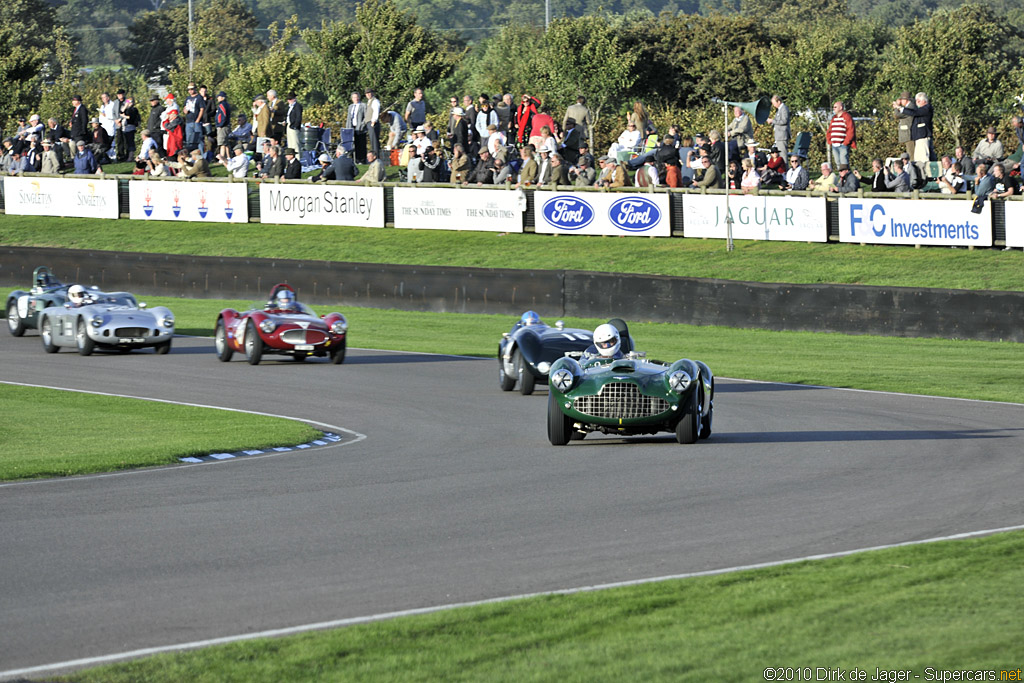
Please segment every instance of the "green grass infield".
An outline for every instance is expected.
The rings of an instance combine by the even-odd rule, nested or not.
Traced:
[[[982,538],[900,547],[833,559],[569,595],[547,596],[446,611],[276,639],[264,639],[142,659],[79,672],[61,680],[81,682],[161,682],[478,681],[634,681],[1019,680],[1024,653],[1024,600],[1023,531]]]
[[[1024,403],[1024,346],[1016,343],[920,339],[799,332],[783,332],[657,323],[630,323],[630,329],[639,349],[648,352],[649,357],[667,360],[689,357],[707,362],[716,375],[751,379]],[[337,309],[349,319],[349,346],[496,357],[499,337],[510,329],[515,316],[412,312],[351,307],[314,306],[321,315]],[[168,306],[175,314],[178,333],[211,336],[219,310],[226,307],[248,310],[255,302],[143,297],[148,304]],[[567,326],[592,329],[605,320],[565,318]]]
[[[6,444],[0,459],[0,480],[9,480],[76,475],[179,463],[180,457],[300,444],[316,438],[322,433],[308,425],[292,420],[126,398],[93,395],[75,392],[0,384],[0,414],[5,415],[0,427],[0,442]],[[60,438],[46,438],[46,425],[60,425]]]
[[[727,253],[724,240],[513,234],[375,228],[249,224],[213,224],[10,216],[0,215],[0,244],[11,246],[36,246],[178,254],[448,266],[554,270],[565,269],[710,278],[762,282],[856,284],[984,290],[1024,290],[1024,254],[1021,250],[924,248],[872,245],[737,241],[735,251]]]

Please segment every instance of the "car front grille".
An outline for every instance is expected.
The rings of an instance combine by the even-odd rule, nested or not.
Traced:
[[[578,397],[573,405],[579,413],[605,419],[624,419],[650,417],[669,410],[670,406],[664,399],[642,395],[636,384],[625,382],[610,382],[602,387],[596,395]]]
[[[316,330],[290,329],[281,333],[280,337],[282,341],[291,344],[311,344],[316,345],[324,343],[326,336],[322,331]]]
[[[115,329],[115,336],[120,337],[141,337],[146,336],[149,328],[139,327],[123,327]]]

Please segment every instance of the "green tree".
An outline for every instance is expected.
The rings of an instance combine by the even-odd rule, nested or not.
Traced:
[[[299,34],[297,17],[291,17],[279,32],[276,25],[272,26],[270,34],[271,45],[260,58],[235,65],[225,82],[216,86],[209,82],[210,87],[224,88],[237,111],[244,111],[245,104],[251,104],[253,97],[270,89],[276,90],[282,99],[291,90],[304,100],[311,90],[305,76],[301,56],[291,48]],[[187,60],[171,73],[172,82],[179,90],[187,84]]]
[[[53,78],[53,83],[43,90],[38,112],[44,121],[51,117],[63,122],[66,121],[71,110],[71,97],[77,93],[78,83],[78,76],[73,49],[69,37],[61,26],[54,31],[54,51],[50,66]]]
[[[936,123],[940,124],[957,145],[961,144],[965,127],[981,127],[996,120],[1008,109],[1011,84],[1007,77],[1020,62],[1021,55],[1006,48],[1020,41],[1020,31],[1002,19],[987,5],[971,4],[952,10],[938,10],[928,20],[900,28],[894,41],[883,54],[882,82],[890,93],[907,89],[927,92],[934,110]]]
[[[544,31],[539,27],[517,23],[510,23],[503,26],[499,34],[485,41],[482,54],[476,65],[470,81],[470,92],[505,93],[521,94],[531,92],[537,87],[541,72],[540,56],[544,42]]]
[[[0,6],[0,125],[5,131],[14,123],[17,115],[28,115],[37,107],[43,75],[48,75],[48,57],[52,48],[54,24],[50,8],[40,0],[5,0]]]

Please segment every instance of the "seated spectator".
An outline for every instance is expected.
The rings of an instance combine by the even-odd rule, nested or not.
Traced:
[[[431,143],[437,143],[440,137],[439,132],[436,130],[431,121],[428,120],[423,124],[424,134],[427,140]]]
[[[302,171],[302,166],[295,149],[291,147],[287,147],[283,150],[284,162],[284,169],[283,178],[287,180],[301,179]]]
[[[533,157],[535,150],[532,144],[526,144],[520,150],[520,156],[522,161],[517,179],[516,186],[518,188],[535,184],[538,182],[539,166]]]
[[[973,175],[975,171],[975,166],[974,162],[970,157],[966,155],[965,149],[961,146],[955,147],[953,162],[960,162],[964,174]]]
[[[591,153],[588,142],[582,139],[578,148],[579,152],[576,165],[578,165],[580,160],[585,157],[587,160],[587,166],[592,170],[596,168],[596,164],[595,159]]]
[[[746,140],[744,158],[748,158],[752,161],[754,169],[760,174],[767,165],[767,158],[765,154],[757,149],[757,143],[753,138]]]
[[[43,151],[40,170],[43,174],[59,174],[61,167],[60,159],[54,148],[55,144],[51,139],[47,137],[42,142]]]
[[[170,170],[159,153],[159,151],[155,149],[151,151],[146,163],[146,168],[150,176],[155,177],[165,177],[170,175]]]
[[[728,172],[728,187],[731,189],[740,189],[742,181],[742,173],[739,160],[735,158],[730,158]]]
[[[781,188],[796,191],[808,190],[809,180],[806,169],[802,166],[801,158],[796,154],[790,154],[790,167],[784,177],[780,186]]]
[[[208,163],[199,149],[195,149],[190,153],[190,158],[184,165],[182,171],[185,178],[203,178],[210,177],[210,171]]]
[[[248,146],[252,140],[252,125],[248,120],[247,115],[243,113],[237,116],[235,128],[228,134],[228,141],[229,145],[239,145]]]
[[[281,154],[281,148],[277,145],[270,145],[267,149],[267,154],[263,159],[259,176],[271,180],[282,177],[284,172],[284,160]]]
[[[831,166],[828,162],[821,163],[821,177],[812,183],[809,189],[818,192],[830,192],[836,185],[836,177]]]
[[[741,188],[745,194],[754,193],[759,189],[761,177],[754,166],[754,162],[750,157],[742,159],[742,164],[743,172],[741,182]]]
[[[641,131],[638,130],[635,123],[631,121],[627,124],[627,128],[621,133],[616,142],[611,145],[608,151],[608,156],[616,159],[619,151],[632,151],[637,147],[641,138]]]
[[[565,163],[562,155],[558,153],[550,154],[550,164],[551,164],[548,181],[551,184],[557,186],[568,186],[570,183],[568,176],[568,167]]]
[[[29,172],[36,173],[40,171],[42,163],[42,147],[39,143],[39,139],[37,135],[30,135],[28,139],[29,141],[29,147],[23,152],[24,168],[24,172]]]
[[[881,158],[876,158],[872,160],[873,174],[871,178],[871,192],[886,192],[890,190],[886,185],[887,176]],[[859,181],[864,181],[863,177],[859,171],[855,169],[851,172],[856,176]]]
[[[593,186],[596,180],[596,172],[590,165],[590,154],[580,157],[576,165],[569,170],[569,178],[576,187],[588,187]]]
[[[1019,184],[1016,178],[1006,173],[1002,163],[997,163],[992,166],[992,177],[994,181],[993,189],[989,195],[989,199],[1005,199],[1019,193]]]
[[[505,159],[501,157],[496,157],[493,161],[494,165],[493,176],[493,181],[495,185],[501,185],[511,182],[511,174],[512,170],[510,166],[505,163]]]
[[[782,156],[778,147],[774,146],[770,149],[770,154],[766,162],[765,169],[761,172],[762,184],[774,184],[779,182],[786,173],[786,167],[785,160]]]
[[[905,170],[905,161],[902,159],[893,160],[893,172],[886,181],[887,188],[895,192],[911,192],[911,187],[909,176]]]
[[[242,179],[246,178],[248,173],[248,169],[251,162],[248,156],[245,152],[245,147],[241,144],[237,144],[233,149],[233,154],[230,158],[218,157],[220,162],[232,177]],[[326,155],[321,156],[326,157]]]
[[[695,173],[695,183],[697,187],[708,189],[717,189],[724,186],[724,182],[721,177],[716,166],[712,163],[709,155],[705,154],[700,159],[702,168]]]
[[[378,184],[383,182],[386,178],[386,170],[383,163],[372,150],[367,151],[368,168],[360,180],[365,184]]]
[[[681,163],[679,153],[676,147],[676,139],[671,135],[667,135],[663,138],[662,143],[653,155],[652,161],[660,167],[665,168],[665,183],[668,187],[677,188],[682,186]]]
[[[472,163],[462,143],[455,143],[453,150],[453,156],[451,162],[451,182],[458,184],[467,182],[473,167]]]
[[[19,175],[25,172],[27,169],[25,156],[15,150],[12,154],[8,172],[9,175]]]
[[[830,191],[842,193],[854,193],[858,191],[860,186],[858,177],[851,172],[848,164],[839,164],[839,172],[835,186],[832,187]]]
[[[926,184],[926,180],[923,172],[918,164],[912,162],[909,153],[903,152],[901,156],[909,181],[911,190],[915,190],[923,188]]]
[[[989,127],[986,132],[986,136],[978,144],[972,154],[972,157],[975,163],[982,162],[989,164],[997,161],[1001,161],[1005,156],[1002,142],[997,139],[998,133],[994,127]]]
[[[558,146],[557,141],[553,134],[552,129],[548,126],[543,126],[540,130],[540,134],[539,139],[535,145],[538,151],[541,153],[547,151],[550,155],[556,152]]]
[[[9,171],[12,158],[13,142],[13,138],[7,138],[3,140],[3,150],[2,157],[0,157],[0,173],[5,174]]]
[[[420,178],[420,182],[425,183],[431,183],[442,182],[442,173],[444,169],[444,161],[443,156],[440,152],[440,142],[436,146],[432,145],[426,148],[425,152],[419,159],[419,163],[422,174]]]
[[[99,168],[96,158],[91,149],[88,149],[84,140],[79,140],[76,144],[77,150],[74,159],[75,174],[95,174]]]
[[[966,182],[963,177],[962,165],[958,162],[952,164],[949,170],[938,179],[940,190],[943,194],[958,194],[966,191]]]
[[[332,161],[331,157],[325,153],[321,153],[317,159],[320,169],[318,172],[311,177],[311,182],[317,182],[324,179],[323,177],[324,173],[330,172],[333,176],[333,170],[331,169]]]
[[[711,129],[708,135],[708,154],[712,164],[716,166],[720,174],[724,175],[725,169],[725,146],[717,130]]]
[[[464,182],[466,184],[474,184],[478,185],[493,184],[494,180],[494,160],[488,149],[481,149],[479,155],[479,160]]]
[[[607,187],[611,188],[624,187],[629,187],[633,185],[627,172],[627,165],[623,162],[618,162],[610,161],[609,165],[613,166],[609,176]]]
[[[149,129],[142,129],[140,134],[142,142],[138,155],[135,159],[136,168],[140,169],[145,168],[151,151],[157,149],[156,141],[151,136]]]
[[[107,160],[107,155],[111,146],[111,137],[101,125],[99,119],[93,118],[90,122],[92,127],[90,148],[98,162],[102,163]]]
[[[506,145],[507,147],[507,139],[506,135],[498,130],[498,126],[491,124],[488,127],[489,134],[487,140],[487,150],[492,161],[500,156],[504,160],[507,154]]]
[[[974,192],[976,196],[986,199],[993,190],[995,186],[995,180],[989,172],[988,166],[984,162],[976,165],[976,172],[974,184],[975,186]]]
[[[418,156],[422,156],[428,147],[433,147],[433,141],[426,137],[425,127],[421,126],[414,129],[414,136],[412,143],[415,147]]]

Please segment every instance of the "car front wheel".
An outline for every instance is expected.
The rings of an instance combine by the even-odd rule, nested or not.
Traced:
[[[499,365],[499,385],[501,390],[507,392],[512,391],[515,386],[516,378],[514,375],[509,375],[505,370],[505,362],[500,352],[499,353],[498,359]]]
[[[261,359],[263,351],[263,343],[256,325],[250,320],[248,320],[245,339],[245,348],[246,358],[249,364],[254,365],[258,365]]]
[[[53,343],[53,338],[51,322],[49,318],[43,318],[40,325],[40,334],[44,350],[48,353],[57,353],[61,348]]]
[[[217,322],[215,332],[215,345],[218,359],[223,362],[227,362],[231,360],[234,352],[230,346],[227,339],[225,325],[222,317]]]
[[[24,322],[18,313],[17,304],[17,300],[13,299],[8,303],[7,314],[7,318],[10,334],[16,337],[20,337],[24,335],[25,328]]]
[[[76,333],[76,339],[79,353],[83,356],[88,356],[92,354],[95,349],[95,343],[88,334],[86,323],[83,317],[78,319]]]
[[[700,407],[698,401],[698,391],[696,387],[693,387],[684,403],[683,408],[685,412],[677,424],[675,430],[677,441],[681,444],[692,444],[696,442],[699,434],[700,412]]]
[[[564,446],[571,440],[573,431],[571,418],[564,414],[556,399],[552,393],[548,400],[548,437],[551,444],[557,446]]]
[[[513,354],[513,366],[516,372],[516,377],[519,383],[519,393],[522,395],[531,395],[535,387],[535,377],[525,368],[525,362],[518,348]]]
[[[332,349],[330,353],[330,360],[332,364],[343,364],[346,356],[347,338],[341,341],[339,345]]]

